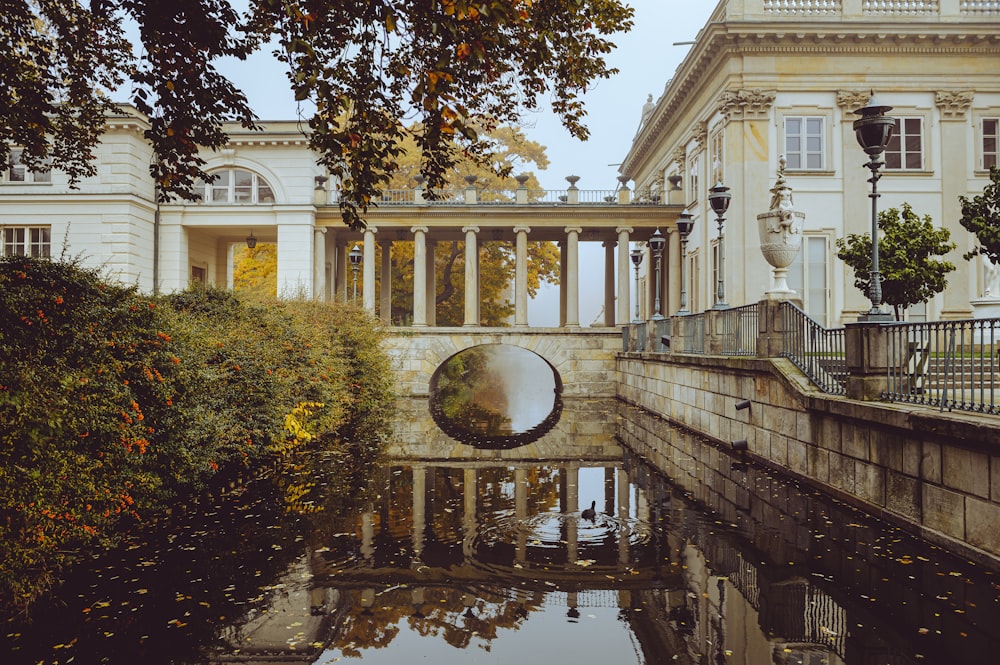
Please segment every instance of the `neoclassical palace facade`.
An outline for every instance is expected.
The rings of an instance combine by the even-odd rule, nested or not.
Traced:
[[[761,255],[756,216],[767,210],[781,155],[787,160],[785,178],[794,191],[794,208],[805,213],[802,248],[789,273],[789,286],[800,294],[806,311],[828,326],[854,320],[871,305],[853,283],[853,273],[836,257],[835,238],[871,230],[867,158],[855,139],[852,124],[874,91],[879,104],[894,107],[887,113],[896,119],[896,132],[884,155],[878,210],[910,203],[915,212],[950,230],[958,248],[947,257],[959,268],[949,275],[947,291],[910,315],[937,318],[970,318],[974,302],[985,294],[983,265],[961,258],[976,242],[959,224],[959,196],[982,193],[990,166],[997,163],[1000,119],[1000,0],[722,0],[658,99],[649,98],[638,132],[620,170],[639,189],[681,187],[683,203],[695,217],[688,250],[692,312],[714,306],[719,226],[707,200],[710,187],[722,181],[732,196],[724,228],[725,296],[731,306],[758,301],[770,286],[770,268]]]
[[[317,165],[298,122],[264,122],[260,133],[232,127],[227,149],[203,155],[216,179],[203,187],[201,202],[157,203],[148,167],[154,156],[142,136],[149,122],[129,106],[111,119],[97,153],[98,174],[73,190],[61,172],[27,172],[14,151],[0,177],[0,227],[3,254],[74,256],[148,292],[180,290],[193,281],[221,285],[232,284],[233,250],[248,239],[278,244],[278,293],[320,298],[348,297],[353,275],[347,252],[357,243],[363,247],[359,299],[388,322],[392,318],[388,275],[388,251],[377,267],[375,245],[414,242],[413,325],[435,325],[433,255],[437,242],[455,240],[465,243],[465,325],[479,325],[477,246],[484,242],[510,242],[518,258],[512,293],[516,306],[514,325],[527,325],[526,241],[549,240],[561,246],[560,325],[578,327],[580,297],[602,299],[606,327],[677,312],[684,294],[693,313],[714,306],[721,275],[728,305],[757,302],[770,287],[770,271],[761,253],[755,216],[767,211],[781,156],[796,210],[805,214],[802,249],[787,278],[810,314],[827,326],[853,320],[870,305],[835,254],[834,239],[870,230],[869,173],[851,125],[873,92],[899,122],[879,185],[879,209],[907,204],[950,230],[959,247],[947,257],[957,265],[945,293],[909,315],[933,318],[969,318],[985,294],[984,266],[961,259],[975,241],[959,224],[959,196],[978,194],[988,182],[988,167],[997,163],[1000,110],[1000,0],[721,0],[662,94],[644,106],[641,124],[621,167],[621,190],[602,192],[578,191],[573,182],[561,192],[483,192],[472,183],[429,205],[417,183],[405,192],[390,192],[368,215],[365,233],[350,231],[340,221],[335,182]],[[721,182],[731,190],[721,262],[717,220],[708,203],[709,188]],[[603,294],[580,294],[581,271],[603,273]],[[683,255],[676,220],[687,210],[695,222]],[[602,244],[603,262],[593,265],[580,257],[579,243]],[[661,230],[664,248],[658,264],[645,241]],[[641,271],[634,272],[630,250],[642,248]]]

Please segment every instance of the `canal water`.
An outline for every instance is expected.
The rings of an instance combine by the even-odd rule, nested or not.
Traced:
[[[445,378],[433,399],[400,400],[384,456],[365,490],[360,490],[338,510],[286,512],[275,499],[274,484],[264,478],[216,502],[204,502],[157,526],[139,543],[81,565],[57,592],[5,626],[0,664],[24,663],[360,663],[364,665],[421,663],[574,664],[910,665],[995,663],[1000,653],[1000,581],[995,574],[912,537],[901,530],[667,423],[653,414],[613,400],[563,399],[548,384],[531,401],[534,417],[490,413],[490,405],[509,404],[493,379],[461,393],[482,398],[474,408],[458,407]]]

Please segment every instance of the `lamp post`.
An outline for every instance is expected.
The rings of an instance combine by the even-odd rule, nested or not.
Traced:
[[[686,249],[689,235],[693,228],[694,222],[692,213],[685,210],[679,215],[676,225],[680,236],[682,251],[681,276],[680,307],[676,315],[686,315],[690,313],[687,307],[686,272],[687,265],[686,260]]]
[[[640,312],[639,275],[639,269],[643,256],[642,250],[635,246],[630,253],[630,257],[634,267],[635,275],[635,282],[636,286],[635,291],[635,315],[633,323],[641,323]]]
[[[879,168],[885,164],[880,159],[895,130],[895,119],[884,114],[893,108],[876,104],[873,92],[867,105],[853,112],[861,117],[854,121],[853,125],[859,145],[869,157],[869,162],[863,166],[870,168],[872,190],[869,196],[871,200],[871,264],[869,290],[869,298],[872,304],[871,309],[859,319],[870,321],[882,321],[891,320],[891,316],[881,310],[882,297],[881,276],[879,269],[879,258],[877,212],[877,183],[880,178]]]
[[[357,297],[357,287],[358,273],[362,260],[362,253],[358,244],[355,244],[348,254],[351,265],[353,274],[353,301],[356,301]]]
[[[710,189],[709,202],[717,217],[719,238],[718,251],[718,260],[716,301],[712,309],[726,309],[730,306],[725,302],[725,271],[724,216],[730,204],[731,196],[729,189],[720,181]]]
[[[654,313],[651,318],[653,320],[661,320],[664,318],[661,312],[660,287],[661,285],[660,273],[661,267],[661,256],[663,247],[666,242],[658,227],[648,241],[648,243],[655,259],[655,288]]]
[[[251,231],[249,235],[245,238],[246,245],[248,249],[254,249],[257,244],[257,240],[252,231]]]

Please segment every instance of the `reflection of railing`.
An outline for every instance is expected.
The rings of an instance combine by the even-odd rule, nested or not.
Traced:
[[[996,400],[996,386],[1000,379],[996,350],[1000,337],[1000,319],[973,319],[966,320],[912,323],[887,324],[888,382],[883,398],[894,401],[937,406],[941,408],[996,414],[1000,412],[1000,405]]]
[[[835,394],[846,394],[846,375],[845,328],[827,329],[815,321],[799,308],[790,302],[782,302],[780,306],[783,332],[781,356],[789,359],[818,387],[826,393]]]
[[[722,331],[722,345],[720,351],[722,355],[747,356],[756,355],[759,326],[758,321],[758,304],[753,304],[733,308],[720,312]]]

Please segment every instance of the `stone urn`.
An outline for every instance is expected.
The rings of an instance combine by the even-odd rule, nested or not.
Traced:
[[[801,247],[805,213],[794,210],[791,190],[784,178],[786,159],[782,156],[779,161],[778,177],[774,187],[770,190],[772,194],[770,208],[767,212],[757,215],[761,251],[765,259],[772,267],[772,285],[765,295],[771,299],[786,299],[797,295],[787,285],[787,268],[795,259]]]

